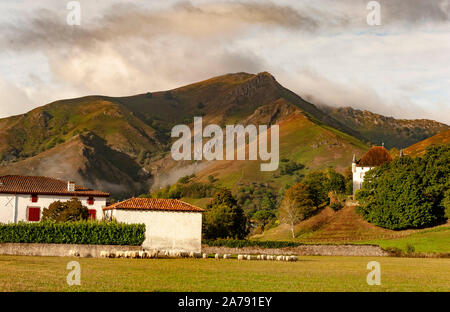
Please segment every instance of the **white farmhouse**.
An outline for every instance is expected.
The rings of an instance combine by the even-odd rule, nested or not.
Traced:
[[[142,246],[145,248],[163,250],[171,250],[201,252],[202,216],[204,210],[200,208],[176,199],[136,198],[132,198],[103,208],[106,219],[114,219],[119,222],[130,223],[144,223],[146,226],[145,240]]]
[[[36,222],[41,220],[43,208],[48,208],[50,204],[56,201],[66,201],[76,197],[88,208],[90,217],[96,219],[102,219],[103,215],[102,208],[106,206],[106,201],[110,194],[99,191],[86,188],[76,184],[72,181],[67,182],[48,177],[34,176],[7,175],[0,177],[0,223],[16,223],[20,221]]]
[[[392,158],[388,151],[382,146],[373,146],[358,162],[354,154],[352,163],[353,183],[353,195],[358,190],[362,188],[363,183],[365,174],[370,170],[387,162],[392,161]]]

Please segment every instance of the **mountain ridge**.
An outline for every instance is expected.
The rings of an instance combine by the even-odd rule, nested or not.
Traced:
[[[171,143],[170,130],[176,124],[192,125],[194,116],[203,116],[203,124],[217,124],[223,127],[227,124],[281,124],[280,158],[301,162],[310,170],[336,165],[341,172],[351,161],[352,153],[360,155],[369,148],[363,135],[337,118],[323,111],[283,86],[269,73],[250,74],[242,72],[215,77],[170,90],[144,93],[132,96],[114,97],[96,95],[56,101],[34,109],[24,114],[0,119],[0,174],[46,172],[55,172],[47,159],[64,159],[68,166],[63,169],[65,179],[81,179],[84,184],[94,188],[104,189],[120,197],[138,194],[153,186],[157,188],[175,182],[179,177],[197,172],[204,179],[207,173],[224,176],[225,184],[231,184],[230,176],[236,176],[236,172],[226,171],[219,175],[216,169],[224,164],[186,161],[177,162],[169,157]],[[274,180],[277,187],[293,182],[294,177],[273,178],[273,174],[253,174],[255,162],[244,162],[248,164],[234,163],[229,168],[245,171],[249,181],[261,179],[267,182]]]

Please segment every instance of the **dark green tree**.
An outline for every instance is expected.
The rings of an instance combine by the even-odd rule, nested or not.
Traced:
[[[429,147],[423,158],[419,157],[413,158],[406,156],[396,158],[392,161],[370,171],[366,174],[362,189],[356,193],[360,204],[358,211],[366,220],[379,226],[391,229],[421,228],[438,224],[445,219],[445,194],[449,188],[450,164],[450,145]]]
[[[203,234],[206,239],[231,238],[240,239],[244,239],[249,233],[247,217],[246,217],[242,208],[238,205],[236,200],[232,195],[230,190],[226,189],[222,189],[215,194],[212,202],[208,205],[205,214],[204,212]]]
[[[316,172],[312,172],[306,175],[304,179],[301,182],[309,185],[310,198],[312,201],[314,206],[318,207],[325,204],[328,204],[329,181],[326,172],[317,171]]]

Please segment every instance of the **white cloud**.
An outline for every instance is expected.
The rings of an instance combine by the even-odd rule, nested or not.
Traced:
[[[396,117],[417,118],[430,118],[450,123],[448,83],[450,75],[450,27],[448,21],[448,0],[414,1],[393,0],[382,4],[383,26],[374,28],[365,25],[366,1],[284,1],[230,1],[152,2],[148,4],[138,1],[125,5],[82,1],[82,26],[78,28],[65,25],[66,8],[61,3],[48,0],[25,8],[25,1],[2,8],[11,14],[0,14],[0,44],[5,50],[35,60],[37,53],[47,61],[38,63],[16,61],[14,72],[8,68],[4,53],[0,54],[1,92],[16,104],[0,109],[0,116],[23,112],[29,108],[62,98],[99,94],[119,96],[173,88],[224,73],[245,71],[250,72],[270,71],[282,84],[317,103],[341,106],[353,106]]]

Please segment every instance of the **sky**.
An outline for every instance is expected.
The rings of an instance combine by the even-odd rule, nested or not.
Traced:
[[[73,11],[67,8],[68,1],[54,0],[1,0],[0,7],[0,118],[23,113],[56,100],[92,95],[123,96],[170,89],[223,74],[237,72],[255,73],[268,71],[283,85],[313,103],[339,107],[348,106],[398,118],[415,119],[430,118],[450,125],[450,0],[379,0],[381,25],[367,24],[368,1],[361,0],[231,1],[202,0],[196,1],[154,1],[80,0],[80,25],[68,25],[66,16]]]

